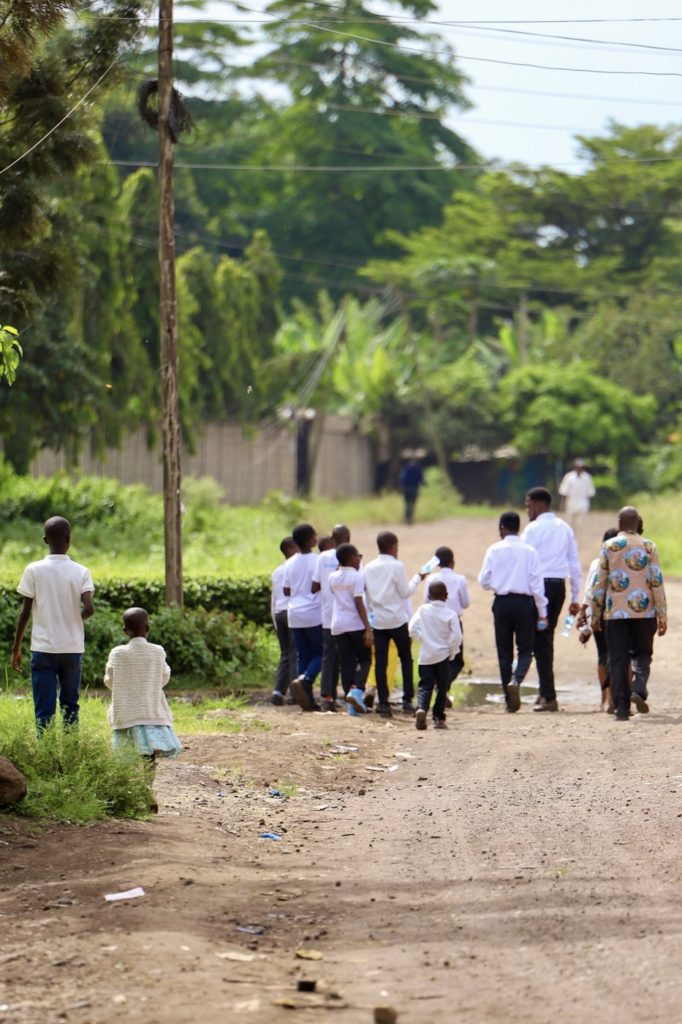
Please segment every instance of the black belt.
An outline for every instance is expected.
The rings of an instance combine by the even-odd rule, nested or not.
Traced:
[[[544,577],[545,581],[550,582],[564,583],[565,581],[565,577],[558,578],[556,577]]]

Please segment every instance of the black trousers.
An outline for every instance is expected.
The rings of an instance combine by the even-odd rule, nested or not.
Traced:
[[[432,664],[419,664],[419,684],[417,696],[418,708],[428,712],[434,688],[436,689],[436,697],[433,710],[433,717],[437,720],[445,720],[445,701],[450,684],[451,670],[451,662],[448,658],[438,663]]]
[[[405,488],[404,492],[405,512],[405,520],[406,524],[411,525],[414,520],[414,513],[419,491],[418,488]]]
[[[544,583],[547,600],[547,612],[548,624],[545,630],[535,632],[533,649],[539,678],[539,695],[549,702],[556,699],[553,662],[554,654],[554,635],[558,621],[565,599],[566,593],[564,580],[545,578]]]
[[[391,639],[395,642],[401,665],[403,681],[403,703],[411,703],[414,697],[413,668],[411,645],[407,622],[399,627],[388,629],[374,629],[375,673],[378,699],[380,704],[387,704],[389,700],[387,677],[388,649]]]
[[[336,641],[331,633],[331,629],[323,628],[323,638],[322,659],[320,681],[320,692],[322,697],[336,698],[339,675],[339,666]]]
[[[493,612],[496,644],[502,685],[506,697],[507,687],[512,678],[512,668],[514,657],[514,639],[517,647],[517,663],[514,679],[520,685],[529,669],[532,659],[534,637],[536,633],[537,612],[533,598],[528,595],[509,594],[496,596],[493,603]]]
[[[353,686],[364,690],[367,678],[371,665],[371,648],[364,643],[364,629],[340,634],[334,637],[338,654],[342,687],[346,695]]]
[[[449,662],[450,668],[450,683],[452,684],[457,678],[464,666],[463,639],[459,650],[452,661]],[[460,620],[460,626],[462,629],[461,618]]]
[[[290,683],[297,676],[297,654],[293,636],[288,625],[288,615],[286,610],[275,614],[275,622],[277,637],[280,649],[280,659],[277,669],[274,689],[280,693],[285,694]]]
[[[632,663],[633,674],[632,689],[646,699],[648,682],[653,651],[654,638],[657,628],[657,619],[634,618],[609,620],[605,624],[612,693],[616,714],[628,714],[630,706],[630,687],[628,681],[628,665]]]

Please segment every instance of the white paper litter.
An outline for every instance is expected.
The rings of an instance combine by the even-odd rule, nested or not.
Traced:
[[[105,900],[110,902],[137,898],[145,895],[145,890],[141,887],[136,887],[126,891],[107,894],[104,895]]]

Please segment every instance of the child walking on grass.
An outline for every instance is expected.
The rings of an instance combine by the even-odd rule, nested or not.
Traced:
[[[103,681],[112,693],[109,721],[113,727],[113,748],[132,743],[142,756],[152,761],[158,756],[173,757],[182,752],[183,748],[172,727],[173,716],[163,691],[170,678],[171,673],[163,647],[148,642],[149,620],[147,610],[140,608],[130,608],[123,615],[124,632],[130,637],[128,644],[113,648],[108,658]]]
[[[448,591],[443,581],[429,583],[428,592],[429,602],[422,605],[410,620],[409,627],[410,636],[421,642],[418,663],[420,679],[417,698],[416,729],[421,730],[427,729],[427,717],[434,687],[437,691],[434,708],[434,726],[438,729],[446,728],[445,702],[451,679],[451,663],[461,646],[462,636],[458,615],[447,606]]]

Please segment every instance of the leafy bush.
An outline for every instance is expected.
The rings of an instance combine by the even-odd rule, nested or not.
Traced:
[[[112,751],[111,731],[106,724],[105,707],[102,702],[84,702],[78,729],[63,729],[58,719],[37,740],[32,702],[0,695],[0,752],[17,766],[27,778],[28,796],[14,810],[21,815],[46,817],[62,821],[85,823],[107,817],[143,817],[148,814],[153,800],[149,773],[142,758],[133,751]]]
[[[256,624],[264,625],[270,623],[270,581],[268,577],[255,576],[240,578],[190,578],[184,580],[184,601],[187,608],[203,608],[211,610],[230,612]],[[145,607],[150,613],[165,606],[165,586],[162,580],[122,579],[95,580],[97,601],[106,603],[122,610],[135,605]]]

